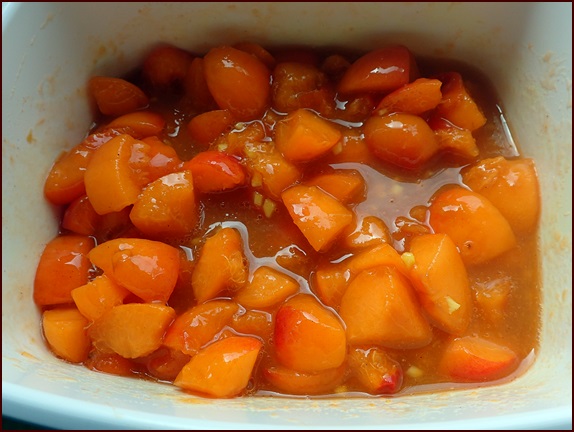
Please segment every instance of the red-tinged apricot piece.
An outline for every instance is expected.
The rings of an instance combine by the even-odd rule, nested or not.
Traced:
[[[194,355],[205,345],[213,339],[216,334],[222,330],[225,325],[229,324],[233,316],[239,309],[238,305],[232,301],[224,300],[214,300],[193,307],[177,317],[166,332],[164,343],[166,346],[180,351],[186,354]]]
[[[438,152],[438,143],[432,130],[421,117],[410,114],[395,113],[384,116],[372,116],[364,124],[365,141],[374,155],[384,161],[405,169],[418,169]]]
[[[432,336],[431,328],[421,311],[412,288],[405,278],[392,267],[386,266],[380,266],[359,273],[349,285],[342,298],[339,313],[346,325],[347,340],[352,344],[374,344],[392,348],[405,349],[422,347],[430,343]]]
[[[435,109],[435,115],[446,119],[455,125],[461,128],[470,130],[471,132],[483,126],[487,120],[481,110],[468,92],[461,75],[457,72],[448,72],[437,77],[442,81],[442,100]]]
[[[202,145],[207,146],[224,133],[230,130],[236,122],[235,119],[229,110],[214,110],[202,113],[192,118],[187,127],[189,135],[194,141]]]
[[[126,133],[137,139],[142,139],[147,137],[159,135],[164,129],[166,122],[164,118],[160,114],[149,111],[138,111],[128,113],[114,119],[105,126],[105,129],[112,129],[121,133]]]
[[[208,150],[200,153],[184,164],[185,168],[191,170],[194,183],[198,191],[204,193],[210,193],[228,191],[244,185],[246,178],[245,172],[243,166],[233,156],[214,150]]]
[[[232,228],[223,228],[206,240],[201,250],[192,275],[192,286],[195,297],[198,303],[202,303],[213,298],[225,288],[236,289],[242,286],[247,282],[248,270],[243,250],[243,245],[241,237],[238,231]]]
[[[146,302],[156,301],[165,303],[169,299],[177,281],[180,263],[179,250],[162,242],[145,239],[129,238],[118,238],[101,244],[90,251],[89,258],[93,264],[103,270],[108,277]]]
[[[51,350],[58,356],[72,363],[81,363],[87,359],[91,345],[91,341],[86,331],[89,324],[88,320],[74,307],[62,307],[44,311],[42,317],[42,324],[45,337]]]
[[[116,305],[95,321],[89,329],[89,334],[96,348],[108,352],[114,352],[128,359],[142,357],[152,353],[162,345],[165,332],[175,317],[176,313],[172,308],[161,304],[139,303]]]
[[[105,275],[100,275],[90,281],[85,285],[79,287],[72,290],[71,294],[75,304],[79,311],[90,321],[94,321],[101,317],[105,312],[118,305],[122,304],[124,300],[130,293],[127,289],[117,284]]]
[[[318,175],[307,181],[305,185],[313,186],[317,186],[323,190],[336,198],[344,204],[361,202],[365,196],[366,187],[365,180],[358,171],[350,169],[351,170],[336,170],[333,172]]]
[[[125,358],[114,352],[104,352],[94,349],[90,353],[84,364],[89,370],[97,371],[120,376],[132,376],[135,371],[136,367],[132,360]]]
[[[194,183],[191,171],[187,170],[166,175],[150,183],[141,193],[130,211],[130,218],[132,222],[142,233],[153,238],[170,237],[178,237],[189,235],[195,229],[199,214],[194,189]]]
[[[114,116],[120,116],[138,110],[146,108],[149,104],[149,100],[145,93],[137,86],[123,79],[119,78],[99,76],[95,76],[90,79],[88,85],[90,94],[93,96],[99,109],[102,114]]]
[[[170,45],[160,45],[153,49],[144,60],[142,72],[144,77],[151,85],[155,90],[166,90],[177,86],[181,84],[185,78],[190,65],[193,59],[192,55],[186,51],[177,47]]]
[[[459,382],[484,382],[499,379],[509,375],[518,367],[519,361],[517,355],[509,348],[475,336],[466,336],[452,340],[447,346],[439,363],[439,371],[454,381]]]
[[[54,237],[44,248],[37,267],[34,282],[34,301],[39,306],[73,303],[72,290],[86,284],[91,267],[88,255],[94,246],[94,240],[88,236],[71,235]]]
[[[283,155],[288,160],[295,163],[302,162],[307,162],[317,158],[325,154],[338,142],[341,137],[341,133],[336,125],[328,121],[308,109],[299,109],[289,114],[285,119],[278,122],[275,128],[275,139],[276,147]]]
[[[403,382],[403,370],[398,362],[390,358],[382,348],[374,347],[366,349],[355,347],[350,349],[348,356],[348,362],[350,371],[367,391],[371,394],[393,394],[400,390]]]
[[[413,58],[409,50],[403,46],[392,46],[373,50],[364,55],[351,64],[343,76],[338,85],[338,91],[343,94],[356,93],[386,93],[395,90],[409,82],[411,74],[416,67],[413,64]]]
[[[238,291],[234,298],[239,303],[247,308],[267,308],[283,301],[288,297],[296,293],[299,289],[299,283],[294,279],[286,274],[267,266],[261,266],[256,269],[250,282],[244,287]]]
[[[508,160],[502,157],[497,157],[483,160],[469,167],[463,169],[461,173],[463,182],[474,191],[487,198],[502,214],[508,221],[515,232],[522,233],[532,231],[538,221],[540,213],[540,190],[535,165],[533,159]]]
[[[414,264],[410,273],[413,286],[417,292],[419,300],[431,323],[436,327],[448,333],[456,335],[462,335],[469,325],[472,315],[473,306],[469,281],[465,266],[453,241],[446,234],[428,234],[413,238],[410,245],[410,251],[414,256]]]
[[[442,82],[436,79],[420,78],[401,87],[384,97],[377,106],[375,110],[377,114],[382,116],[387,114],[400,112],[418,115],[422,114],[435,108],[440,102],[442,97],[441,88]]]
[[[303,372],[294,370],[278,365],[268,367],[263,369],[263,375],[268,383],[280,391],[286,394],[297,395],[316,395],[334,393],[336,388],[343,382],[347,365],[343,364],[339,367],[316,372]]]
[[[243,51],[227,46],[212,48],[204,57],[204,72],[207,85],[213,97],[221,109],[227,109],[239,120],[246,121],[258,118],[263,114],[269,103],[271,89],[270,80],[270,70],[256,57]]]
[[[296,185],[283,192],[281,197],[293,221],[316,251],[323,251],[329,248],[342,231],[353,221],[353,213],[336,199],[315,186]]]
[[[509,223],[496,207],[488,200],[484,196],[461,187],[458,186],[440,190],[431,200],[429,208],[429,224],[435,232],[447,234],[453,241],[457,247],[464,262],[471,265],[481,264],[490,260],[513,248],[516,243],[515,236]]]
[[[345,247],[352,249],[361,249],[369,247],[374,247],[385,243],[390,244],[392,240],[389,230],[384,221],[377,217],[373,216],[364,216],[356,225],[351,225],[345,230],[342,242]]]
[[[252,187],[262,187],[265,193],[274,199],[280,199],[282,192],[299,181],[302,176],[302,172],[290,162],[283,157],[283,155],[276,150],[268,147],[264,144],[246,146],[245,152],[247,157],[247,168],[250,174]]]
[[[299,294],[286,301],[276,313],[274,333],[273,337],[276,356],[280,363],[288,368],[303,372],[317,372],[339,367],[345,361],[346,351],[346,340],[344,328],[338,317],[323,306],[311,295]]]
[[[262,346],[261,340],[251,337],[235,337],[231,336],[213,343],[196,354],[183,368],[174,381],[175,385],[186,390],[221,398],[227,398],[236,396],[245,391],[252,374]]]

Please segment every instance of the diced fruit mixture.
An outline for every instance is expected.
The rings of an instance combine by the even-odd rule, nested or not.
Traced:
[[[233,46],[216,46],[202,54],[164,43],[149,50],[138,69],[123,77],[93,76],[86,85],[97,115],[85,138],[55,161],[44,185],[45,200],[63,209],[59,233],[43,250],[36,272],[33,299],[42,312],[42,327],[47,345],[58,358],[99,372],[168,382],[191,394],[218,399],[251,395],[343,396],[359,394],[385,396],[451,389],[453,382],[465,387],[510,381],[534,360],[538,346],[540,301],[538,235],[540,196],[535,162],[521,154],[508,133],[492,84],[476,70],[459,63],[417,58],[406,46],[384,46],[366,53],[262,46],[244,41]]]

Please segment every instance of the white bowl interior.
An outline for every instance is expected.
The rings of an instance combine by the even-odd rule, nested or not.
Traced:
[[[572,3],[331,3],[3,3],[2,96],[3,143],[2,166],[2,385],[3,414],[58,428],[223,428],[246,429],[294,428],[529,428],[572,427],[572,123]],[[543,207],[540,236],[543,276],[542,335],[536,362],[525,374],[507,385],[397,398],[323,399],[249,398],[226,400],[208,400],[189,396],[170,386],[89,372],[56,359],[44,346],[40,331],[39,314],[32,300],[33,279],[40,252],[57,231],[55,210],[42,200],[43,182],[56,155],[80,141],[91,121],[84,86],[88,77],[96,73],[120,76],[136,65],[155,42],[168,42],[201,53],[210,46],[246,40],[272,45],[295,44],[371,49],[394,41],[407,45],[415,54],[450,57],[476,66],[491,78],[497,90],[513,135],[525,155],[536,159],[542,190]]]

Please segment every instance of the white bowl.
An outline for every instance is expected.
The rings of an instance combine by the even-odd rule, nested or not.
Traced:
[[[2,380],[3,415],[56,428],[255,429],[317,428],[328,429],[572,428],[572,163],[572,3],[361,3],[3,3],[2,74]],[[91,120],[85,90],[87,78],[94,74],[122,75],[141,62],[143,53],[154,43],[164,40],[200,53],[213,45],[238,42],[247,39],[265,45],[283,43],[372,49],[386,43],[401,42],[420,55],[440,55],[464,61],[480,68],[495,84],[514,135],[526,156],[535,158],[541,181],[543,205],[540,239],[543,261],[543,310],[540,349],[533,367],[513,382],[500,386],[396,398],[340,399],[243,398],[228,400],[209,400],[188,396],[172,386],[90,372],[57,359],[45,348],[40,331],[39,314],[32,300],[33,277],[42,248],[58,230],[54,210],[42,200],[42,184],[56,155],[80,141]]]

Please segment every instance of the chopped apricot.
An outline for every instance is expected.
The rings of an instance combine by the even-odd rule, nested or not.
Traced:
[[[37,305],[42,306],[73,303],[72,290],[88,283],[89,272],[91,268],[88,255],[94,246],[94,242],[92,238],[86,236],[70,235],[54,237],[44,248],[37,267],[34,282],[34,300]]]
[[[119,116],[148,107],[149,99],[141,89],[135,85],[123,79],[119,78],[99,76],[94,76],[89,81],[89,91],[94,98],[99,109],[105,115]]]
[[[263,114],[269,102],[271,88],[270,83],[270,70],[256,57],[243,51],[227,46],[222,46],[211,49],[204,57],[204,72],[207,85],[216,102],[221,109],[228,109],[235,118],[245,121],[252,120]]]
[[[243,251],[243,245],[241,237],[238,231],[232,228],[222,228],[206,240],[202,248],[192,275],[192,286],[196,300],[201,303],[213,298],[225,288],[237,289],[247,282],[247,270],[246,260]]]
[[[343,243],[345,247],[352,249],[364,248],[377,246],[384,243],[390,244],[392,239],[389,230],[384,221],[377,217],[373,216],[367,216],[360,219],[358,223],[354,225],[350,225],[344,232]]]
[[[214,300],[195,306],[178,316],[166,332],[164,343],[168,347],[179,350],[186,354],[194,355],[205,345],[212,340],[217,333],[222,330],[224,326],[228,324],[239,308],[236,303],[226,300]]]
[[[442,96],[441,89],[442,82],[436,79],[420,78],[399,88],[383,98],[375,110],[378,115],[383,115],[400,112],[419,115],[435,108],[441,100]]]
[[[130,292],[125,288],[117,284],[105,275],[100,275],[87,283],[87,284],[74,289],[71,294],[78,310],[90,321],[94,321],[101,317],[104,313],[113,307],[122,304],[124,300]]]
[[[227,191],[242,186],[245,182],[246,177],[243,166],[233,157],[224,153],[217,151],[208,150],[200,153],[184,164],[184,168],[191,170],[194,183],[198,191],[205,193],[218,192]]]
[[[94,346],[103,351],[114,352],[126,358],[135,358],[145,356],[158,349],[162,344],[165,332],[175,317],[175,311],[170,307],[158,304],[142,303],[133,303],[115,306],[95,321],[89,329],[89,336],[93,339]]]
[[[408,83],[413,69],[412,64],[413,60],[410,52],[405,46],[392,46],[373,50],[364,55],[352,63],[343,76],[338,85],[338,91],[343,94],[365,92],[374,92],[383,93],[392,91]]]
[[[185,236],[191,234],[195,228],[198,219],[199,213],[194,190],[194,183],[191,171],[186,170],[176,173],[168,174],[148,184],[136,200],[130,212],[130,218],[133,224],[143,233],[153,238]]]
[[[303,372],[287,368],[279,365],[267,367],[263,371],[264,378],[275,387],[286,393],[296,395],[313,395],[334,393],[337,386],[341,384],[344,379],[346,368],[344,364],[338,367],[317,372]]]
[[[199,352],[183,368],[174,381],[175,385],[187,390],[222,398],[233,397],[245,391],[254,369],[262,344],[259,340],[252,337],[228,337],[210,345]]]
[[[282,62],[277,64],[273,71],[272,96],[272,106],[278,111],[284,113],[289,113],[297,110],[303,108],[311,109],[325,116],[330,116],[334,110],[334,90],[329,86],[329,82],[324,74],[315,65],[293,62]]]
[[[499,325],[502,321],[509,304],[511,295],[514,285],[511,278],[503,277],[486,282],[476,282],[473,285],[473,291],[477,305],[479,309],[479,315],[488,322],[492,324]]]
[[[154,48],[146,57],[143,64],[143,75],[155,90],[165,90],[180,85],[185,78],[189,67],[193,58],[191,54],[184,50],[175,46],[169,45],[161,45]]]
[[[502,157],[497,157],[484,160],[462,170],[461,174],[464,183],[474,191],[487,198],[505,217],[516,232],[523,233],[532,230],[538,221],[541,206],[539,185],[533,159],[509,160]]]
[[[305,184],[311,186],[317,186],[323,190],[336,198],[343,204],[361,202],[364,198],[366,188],[365,181],[359,172],[355,170],[337,170],[331,173],[320,174],[307,181]]]
[[[167,381],[174,381],[177,376],[186,364],[190,361],[191,357],[190,355],[185,354],[178,350],[169,348],[162,346],[158,350],[138,360],[145,364],[148,373],[152,376],[160,380]]]
[[[62,227],[76,234],[91,236],[95,235],[100,216],[96,213],[87,196],[84,195],[72,201],[66,209],[62,221]]]
[[[439,365],[439,370],[453,380],[461,382],[482,382],[495,380],[507,375],[517,368],[518,364],[518,359],[516,354],[508,347],[497,344],[476,336],[465,336],[451,341],[447,346]]]
[[[447,120],[433,116],[428,122],[435,135],[438,145],[439,150],[466,160],[472,160],[479,156],[480,151],[470,130],[458,127]]]
[[[127,359],[116,353],[112,352],[105,352],[95,349],[93,349],[84,363],[89,369],[119,376],[131,376],[135,367],[135,365],[131,359]]]
[[[472,300],[468,276],[462,259],[452,240],[446,234],[430,234],[416,237],[411,242],[410,251],[414,256],[414,264],[411,271],[411,280],[422,306],[433,325],[446,332],[457,335],[462,335],[469,325],[472,314]]]
[[[88,320],[74,307],[62,307],[44,311],[42,318],[42,324],[45,337],[51,350],[60,357],[72,363],[80,363],[87,359],[91,345],[91,341],[86,331],[89,324]]]
[[[464,129],[468,129],[472,132],[481,127],[486,123],[486,118],[474,100],[468,92],[461,75],[457,72],[451,72],[440,75],[438,78],[442,81],[442,99],[435,111],[436,115],[445,118],[455,125]]]
[[[482,195],[465,189],[459,186],[440,190],[432,199],[429,209],[429,223],[436,233],[446,233],[455,243],[465,264],[480,264],[488,261],[513,248],[516,243],[516,239],[509,223],[496,207]]]
[[[303,372],[317,372],[339,367],[345,361],[346,351],[346,342],[345,331],[342,324],[336,315],[326,309],[311,295],[299,294],[289,299],[281,306],[276,315],[274,334],[275,352],[280,363],[289,368]]]
[[[273,329],[273,316],[268,312],[253,310],[248,310],[241,314],[235,314],[232,318],[232,322],[228,325],[239,334],[248,335],[252,335],[260,337],[263,341],[268,341],[272,335]]]
[[[430,343],[432,335],[430,326],[421,311],[412,288],[405,278],[393,268],[388,266],[381,266],[361,272],[353,279],[342,298],[339,312],[346,325],[347,337],[350,344],[375,344],[391,348],[404,349],[421,347]]]
[[[193,107],[201,112],[216,110],[218,107],[209,89],[205,78],[204,67],[204,58],[196,57],[191,61],[183,81],[184,92],[185,96],[190,102]]]
[[[86,169],[84,178],[86,193],[95,211],[100,215],[121,210],[125,207],[134,203],[137,199],[143,186],[142,182],[130,164],[134,159],[134,153],[138,153],[137,140],[126,134],[122,134],[103,144],[93,155]]]
[[[302,175],[301,171],[290,162],[283,157],[276,149],[270,148],[264,144],[258,145],[249,145],[246,150],[247,160],[247,167],[251,177],[251,185],[254,187],[262,187],[265,192],[273,199],[279,199],[282,192],[299,181]]]
[[[315,250],[319,251],[328,249],[341,232],[353,221],[353,213],[340,203],[339,201],[315,186],[308,186],[298,185],[290,188],[281,194],[282,199],[292,219]]]
[[[306,162],[317,158],[325,154],[338,142],[341,137],[341,133],[334,124],[320,117],[313,112],[307,109],[298,109],[290,114],[276,125],[275,138],[277,149],[284,155],[286,159],[292,162]]]
[[[98,245],[90,251],[89,258],[93,264],[102,269],[106,275],[114,281],[145,301],[150,302],[155,301],[166,302],[172,293],[178,278],[180,259],[178,249],[162,242],[135,238],[117,238]]]
[[[438,145],[434,133],[428,125],[421,117],[410,114],[395,113],[384,116],[373,116],[366,121],[364,127],[365,141],[375,156],[384,161],[406,169],[418,169],[438,152]]]
[[[141,139],[160,134],[164,128],[166,123],[165,119],[160,114],[145,110],[147,111],[138,111],[128,113],[116,118],[106,125],[104,129],[112,129],[117,131],[120,133],[125,133],[137,139]]]
[[[294,279],[286,274],[267,266],[261,266],[256,269],[250,282],[244,287],[238,291],[234,298],[240,304],[248,308],[266,308],[279,303],[295,293],[299,290],[299,283]]]
[[[193,117],[188,125],[188,131],[191,138],[198,143],[206,146],[213,142],[217,138],[225,132],[230,130],[236,121],[232,114],[227,110],[213,110],[211,111],[205,112]]]
[[[395,393],[401,388],[403,381],[403,372],[399,363],[389,357],[383,349],[376,347],[365,349],[355,347],[350,349],[349,354],[349,367],[352,373],[370,394],[390,394]]]

